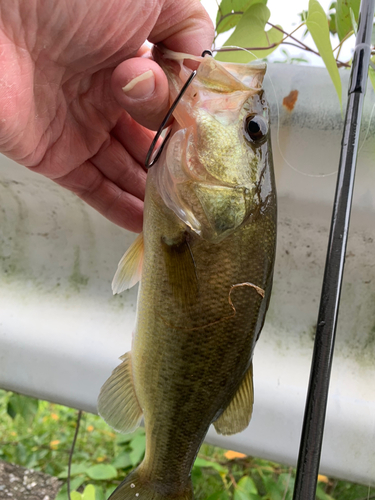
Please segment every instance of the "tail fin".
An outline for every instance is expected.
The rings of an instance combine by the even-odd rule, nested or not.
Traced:
[[[159,481],[155,481],[141,477],[143,476],[139,467],[131,472],[112,494],[108,500],[189,500],[193,500],[193,492],[191,482],[189,478],[189,483],[184,490],[179,484],[165,484]]]

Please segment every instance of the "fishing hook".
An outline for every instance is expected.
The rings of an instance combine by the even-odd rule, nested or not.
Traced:
[[[150,159],[154,151],[156,143],[164,130],[171,116],[182,97],[189,86],[197,74],[197,70],[194,70],[189,77],[183,86],[170,108],[163,120],[153,140],[149,149],[146,157],[145,164],[146,169],[148,169],[154,165],[157,162],[170,135],[171,131],[169,131],[167,135],[164,139],[152,161]],[[209,50],[204,50],[201,55],[202,58],[208,55],[212,56],[212,52]]]

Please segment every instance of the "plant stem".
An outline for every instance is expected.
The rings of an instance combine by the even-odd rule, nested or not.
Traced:
[[[284,32],[282,33],[286,34],[286,38],[285,36],[284,40],[288,37],[294,38],[291,36],[299,29],[307,23],[303,22],[295,28],[292,32],[288,34],[289,33]],[[271,25],[271,26],[276,28],[277,30],[277,26],[272,24],[268,22],[267,24]],[[297,41],[300,43],[302,42]]]
[[[229,474],[228,474],[235,489],[236,487],[237,489],[237,483],[232,473],[230,471]]]
[[[213,43],[215,48],[215,43],[216,39],[219,34],[218,32],[217,34],[217,30],[222,21],[226,18],[235,15],[241,15],[245,12],[239,11],[234,11],[236,12],[232,12],[225,15],[220,18],[218,23],[217,24],[215,29],[216,33]],[[220,6],[219,9],[220,11]]]
[[[82,416],[82,412],[80,409],[78,412],[75,432],[72,444],[69,456],[68,467],[67,483],[67,487],[68,499],[71,500],[70,489],[71,469],[73,455],[76,442],[79,430],[81,418]]]
[[[251,51],[254,50],[266,50],[277,46],[281,43],[274,43],[270,45],[265,47],[252,47],[248,48],[236,47],[223,47],[220,49],[214,49],[215,52],[226,52],[237,51],[242,49]]]
[[[335,60],[336,58],[336,64],[339,57],[341,51],[342,45],[340,45],[338,49],[338,50]]]
[[[241,11],[236,11],[226,14],[220,18],[218,24],[217,22],[216,31],[219,25],[220,25],[222,21],[228,17],[235,15],[241,15],[245,12]]]
[[[312,49],[304,43],[293,36],[292,35],[295,31],[301,27],[304,23],[303,23],[296,28],[293,32],[289,34],[277,26],[269,22],[267,22],[267,24],[281,32],[287,36],[280,42],[285,44],[288,42],[284,42],[285,39],[289,37],[290,38],[299,44],[299,47],[304,49],[305,50],[321,57],[319,53],[319,52],[316,51]],[[351,67],[348,64],[343,62],[336,59],[336,62],[339,67],[343,66],[346,67]]]
[[[315,53],[317,55],[321,55],[316,51],[315,51],[309,47],[304,43],[293,36],[292,35],[302,24],[291,33],[290,34],[286,32],[281,28],[269,22],[267,22],[267,24],[286,35],[284,39],[284,40],[289,37],[290,38],[299,44],[304,50]]]
[[[259,47],[243,47],[245,48],[239,47],[225,47],[225,46],[220,49],[214,49],[215,52],[224,52],[237,51],[242,49],[251,51],[260,50],[267,50],[271,48],[273,48],[282,44],[286,45],[290,45],[298,48],[303,49],[301,46],[291,42],[287,42],[279,41],[281,42],[274,43],[267,46]],[[315,54],[319,55],[319,52]],[[344,64],[346,63],[341,63]]]
[[[320,57],[321,57],[318,51],[316,51],[308,46],[304,43],[292,35],[306,23],[302,23],[290,33],[285,32],[283,29],[269,22],[267,22],[268,25],[283,33],[286,36],[279,42],[270,44],[265,47],[246,47],[243,49],[250,51],[266,50],[274,48],[282,44],[294,46],[301,49],[312,53]],[[220,49],[213,48],[213,52],[226,52],[237,51],[241,49],[239,48],[223,47]],[[216,29],[224,19],[230,16],[244,14],[240,11],[236,11],[225,15],[221,17],[217,25]],[[350,67],[350,64],[343,62],[338,60],[339,52],[336,58],[336,62],[338,67]],[[295,43],[284,41],[288,38],[292,39]],[[349,33],[340,43],[342,44],[349,35]]]
[[[333,50],[334,53],[338,48],[341,50],[342,44],[355,33],[354,32],[352,29],[340,42]]]

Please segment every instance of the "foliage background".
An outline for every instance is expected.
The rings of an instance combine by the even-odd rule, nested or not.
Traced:
[[[66,407],[0,390],[0,459],[50,474],[66,481],[68,460],[77,421],[77,411]],[[293,468],[204,444],[195,463],[192,474],[196,500],[292,500],[295,472]],[[72,500],[105,500],[114,489],[123,479],[143,458],[145,447],[144,430],[140,429],[130,435],[121,435],[114,432],[100,417],[91,414],[83,413],[77,442],[74,453],[71,478]],[[318,500],[367,500],[375,497],[375,488],[319,476],[317,496]],[[68,500],[66,482],[59,493],[56,500]]]
[[[320,56],[329,73],[341,106],[342,98],[342,86],[338,67],[350,68],[352,63],[352,57],[342,59],[340,54],[348,52],[342,49],[346,46],[354,48],[355,36],[357,34],[360,0],[338,0],[331,3],[326,13],[318,0],[310,0],[306,3],[301,1],[301,9],[308,4],[308,9],[295,14],[297,22],[293,31],[289,33],[283,30],[282,25],[270,23],[271,13],[267,5],[267,0],[222,0],[218,6],[216,20],[216,35],[214,49],[218,60],[227,61],[248,62],[257,58],[266,58],[282,45],[285,58],[284,62],[304,63],[308,61],[302,57],[290,57],[286,48],[296,47],[308,54],[314,54]],[[370,80],[375,90],[375,36],[373,31],[372,44],[372,58],[369,70]],[[305,40],[308,33],[312,37],[313,45],[308,45]],[[223,43],[219,42],[225,33],[230,34]],[[246,48],[247,51],[237,50],[232,46]],[[332,40],[338,40],[336,46],[332,48]]]

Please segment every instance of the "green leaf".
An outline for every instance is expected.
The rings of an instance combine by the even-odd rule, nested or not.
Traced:
[[[320,485],[318,485],[316,491],[316,497],[320,500],[335,500],[330,495],[326,494]]]
[[[116,469],[124,469],[129,467],[133,465],[133,462],[129,453],[127,452],[122,452],[116,457],[115,458],[111,463]]]
[[[265,27],[270,15],[269,9],[263,3],[256,3],[248,8],[240,19],[236,28],[232,34],[225,43],[223,47],[228,46],[234,46],[250,48],[263,47],[268,47],[274,44],[279,44],[283,38],[283,33],[274,27],[265,32]],[[255,59],[266,57],[276,49],[277,45],[267,49],[255,50],[251,50],[251,53],[242,50],[238,51],[222,52],[218,52],[215,58],[220,61],[228,61],[245,63]]]
[[[85,479],[84,477],[75,477],[71,482],[71,490],[76,490],[84,483]],[[60,490],[57,495],[55,499],[56,500],[68,500],[67,491],[67,484],[65,483]]]
[[[79,492],[75,491],[71,491],[70,497],[71,495],[71,500],[82,500],[83,498],[81,494]]]
[[[285,500],[292,500],[295,480],[294,477],[292,477],[290,473],[282,473],[279,477],[277,483],[279,490],[282,491],[282,499]]]
[[[300,63],[306,63],[306,65],[309,61],[308,60],[303,58],[293,57],[292,59],[291,57],[291,62]]]
[[[37,454],[36,453],[32,453],[31,455],[28,455],[25,465],[28,469],[34,469],[38,462]],[[30,453],[30,451],[28,452]]]
[[[130,456],[131,464],[134,466],[138,465],[139,463],[142,459],[144,455],[145,451],[145,438],[144,434],[137,434],[132,440],[130,444],[132,449],[129,456]]]
[[[116,437],[116,443],[121,444],[126,444],[131,442],[135,437],[140,436],[145,436],[145,432],[143,428],[138,428],[135,432],[128,434],[118,434]]]
[[[253,480],[247,476],[243,476],[237,484],[234,494],[233,499],[236,500],[261,500],[261,497],[259,496],[257,488]]]
[[[86,486],[82,495],[82,500],[96,500],[96,493],[95,486],[91,484],[90,484]]]
[[[228,469],[222,466],[216,462],[206,460],[199,457],[195,460],[194,467],[195,468],[209,467],[216,470],[220,473],[224,473],[224,474],[228,473]]]
[[[228,491],[218,491],[214,493],[206,498],[205,500],[229,500],[229,496],[227,492]]]
[[[8,401],[7,408],[7,412],[9,416],[13,419],[19,414],[29,426],[30,426],[38,410],[39,404],[39,400],[34,398],[29,397],[19,394],[13,393],[10,397]]]
[[[117,471],[112,465],[108,464],[97,464],[87,469],[87,474],[91,479],[96,480],[107,480],[112,479],[117,477]]]
[[[217,34],[227,31],[237,25],[244,12],[252,5],[256,3],[261,3],[266,4],[268,0],[222,0],[219,6],[216,21],[216,30]],[[240,12],[240,14],[236,14],[236,12]]]
[[[72,464],[71,471],[71,477],[73,477],[82,474],[86,474],[88,467],[89,469],[89,465],[86,461],[78,464]],[[63,471],[58,475],[58,478],[66,479],[68,476],[68,467],[65,467]]]
[[[358,30],[358,26],[356,21],[354,12],[353,12],[352,8],[349,9],[350,13],[350,16],[352,25],[355,35],[356,35]]]
[[[237,483],[237,487],[249,493],[258,493],[258,491],[253,479],[247,476],[245,476]]]
[[[285,487],[281,484],[279,482],[275,482],[273,475],[269,476],[269,475],[261,477],[264,484],[264,487],[267,492],[268,496],[266,497],[272,500],[283,500],[284,498]]]
[[[203,469],[197,466],[198,467],[193,467],[191,473],[191,477],[193,484],[198,484],[198,483],[203,477]]]
[[[307,13],[307,11],[303,10],[303,11],[298,14],[298,15],[300,18],[300,22],[303,23],[306,21]]]
[[[27,459],[27,450],[23,443],[18,443],[16,446],[16,454],[17,462],[22,465],[26,465]]]
[[[324,62],[334,85],[340,102],[340,107],[342,107],[342,89],[340,76],[332,50],[327,19],[324,11],[320,4],[317,0],[309,0],[309,7],[308,16],[306,21],[306,25],[313,39]]]
[[[95,486],[95,500],[105,500],[110,497],[106,495],[105,494],[103,488],[98,486]]]
[[[337,33],[336,22],[336,2],[332,2],[329,8],[328,16],[329,22],[329,30],[331,34],[335,34]]]
[[[105,497],[106,499],[110,497],[110,495],[114,492],[117,487],[118,486],[111,486],[106,489]]]
[[[360,0],[338,0],[336,7],[336,25],[337,31],[340,41],[354,28],[351,17],[350,13],[350,9],[352,9],[354,16],[356,22],[358,23]]]

